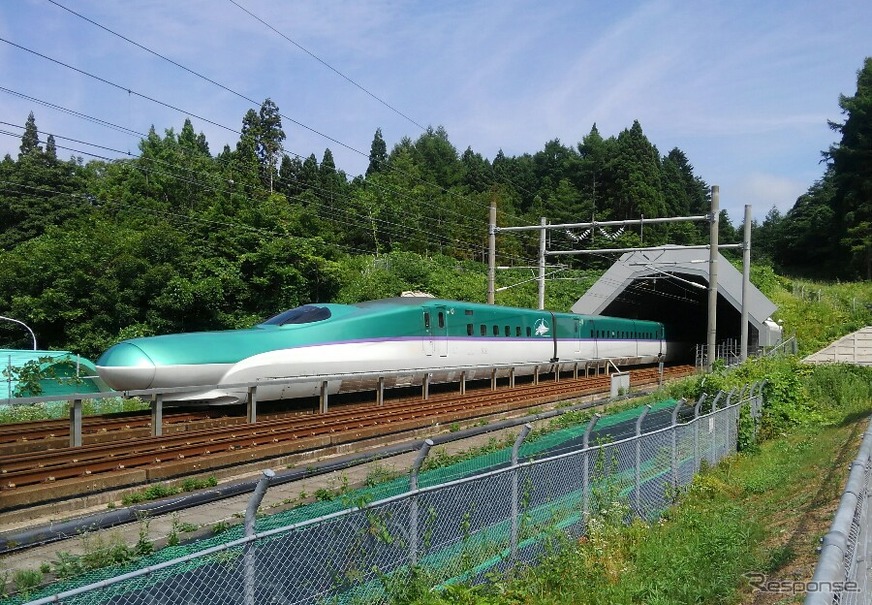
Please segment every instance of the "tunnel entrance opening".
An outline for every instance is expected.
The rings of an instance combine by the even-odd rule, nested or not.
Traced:
[[[687,360],[692,360],[698,346],[704,347],[707,341],[709,268],[699,251],[680,248],[666,248],[656,251],[638,251],[624,254],[572,308],[575,313],[621,317],[659,321],[667,327],[667,340],[684,343]],[[718,290],[716,320],[716,344],[734,346],[738,352],[741,340],[742,274],[720,254],[718,264]],[[748,287],[748,351],[779,344],[782,330],[769,317],[778,308],[752,285]]]

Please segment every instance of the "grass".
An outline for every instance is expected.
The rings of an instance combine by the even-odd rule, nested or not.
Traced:
[[[64,400],[48,402],[22,405],[9,405],[0,403],[0,424],[69,418],[69,401]],[[119,397],[115,398],[95,399],[83,399],[83,416],[90,416],[147,410],[150,406],[149,402],[134,398],[127,399]]]
[[[783,322],[785,337],[796,334],[801,355],[808,355],[825,347],[838,338],[872,324],[872,282],[840,283],[816,282],[775,277],[771,270],[759,269],[751,275],[757,277],[753,282],[779,307],[772,317]]]
[[[187,478],[177,485],[171,485],[164,483],[155,483],[141,490],[122,495],[122,505],[127,506],[168,497],[181,493],[186,493],[209,487],[213,487],[217,485],[217,479],[214,475],[202,478],[194,477]]]
[[[479,586],[459,585],[437,592],[410,589],[416,604],[531,605],[650,603],[750,603],[801,602],[805,595],[761,591],[750,584],[762,577],[775,582],[809,581],[816,563],[819,539],[828,529],[848,473],[848,466],[857,452],[868,414],[872,413],[872,369],[846,366],[827,366],[807,369],[796,386],[795,401],[815,413],[781,422],[768,440],[701,473],[673,507],[658,522],[623,524],[619,516],[600,515],[600,521],[590,523],[591,532],[579,541],[555,540],[538,566],[518,570],[514,575]]]

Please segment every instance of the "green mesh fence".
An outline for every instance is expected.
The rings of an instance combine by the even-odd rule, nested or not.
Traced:
[[[438,552],[424,553],[420,562],[446,578],[464,578],[489,561],[505,559],[511,529],[510,521],[504,520],[440,548]],[[282,512],[261,517],[257,520],[257,531],[261,533],[315,519],[356,506],[361,506],[405,493],[409,490],[409,478],[405,476],[378,485],[324,495],[329,498]],[[126,573],[182,558],[242,538],[244,530],[240,524],[212,537],[191,544],[168,547],[130,563],[87,572],[73,579],[55,583],[39,592],[30,594],[29,599],[37,599],[106,580]],[[524,526],[521,532],[521,546],[534,539],[544,528],[578,523],[583,495],[579,490],[574,490],[527,509],[523,512]],[[439,485],[461,478],[479,474],[490,469],[508,465],[511,455],[511,445],[469,459],[447,464],[419,473],[420,488]],[[522,459],[558,449],[565,443],[578,439],[585,433],[587,422],[541,435],[523,445],[520,454]],[[603,417],[596,425],[599,431],[636,418],[644,408],[640,406]],[[211,558],[192,560],[172,568],[177,575],[212,562]],[[646,461],[641,469],[645,482],[666,472],[653,467],[653,461]],[[464,569],[457,569],[458,552],[476,552],[475,561],[465,556]],[[674,407],[678,403],[672,399],[652,405],[652,412]],[[626,484],[628,470],[614,474],[611,480]],[[382,582],[373,580],[357,586],[349,595],[361,594],[371,582]],[[232,549],[224,551],[223,557],[231,561],[239,556]],[[25,602],[19,596],[1,602],[10,604]],[[149,575],[149,584],[158,580]],[[621,490],[626,495],[628,487]]]

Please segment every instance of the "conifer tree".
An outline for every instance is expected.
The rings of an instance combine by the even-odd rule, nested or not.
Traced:
[[[271,193],[272,192],[277,166],[282,153],[282,142],[287,138],[282,128],[281,117],[278,106],[268,97],[262,104],[258,117],[258,129],[256,139],[257,144],[256,150]]]
[[[24,132],[21,141],[19,159],[31,153],[41,153],[42,149],[39,144],[39,137],[33,112],[30,112],[25,124]]]
[[[834,208],[840,222],[839,229],[841,240],[854,264],[866,278],[872,280],[872,56],[865,59],[863,68],[858,71],[857,90],[854,96],[840,95],[839,106],[847,117],[843,123],[830,123],[830,127],[841,134],[841,141],[823,154],[831,163],[836,190]]]
[[[366,176],[379,172],[385,169],[388,156],[386,144],[383,138],[381,129],[377,127],[371,146],[369,158],[369,164],[366,171]]]
[[[57,161],[57,150],[56,143],[54,138],[51,134],[47,136],[46,144],[45,155],[47,159],[51,162]]]

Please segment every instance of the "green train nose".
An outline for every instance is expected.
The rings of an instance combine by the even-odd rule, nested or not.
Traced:
[[[97,371],[102,380],[113,389],[120,390],[131,390],[148,389],[151,385],[155,376],[156,368],[151,358],[137,346],[129,343],[120,343],[108,349],[97,361]]]

